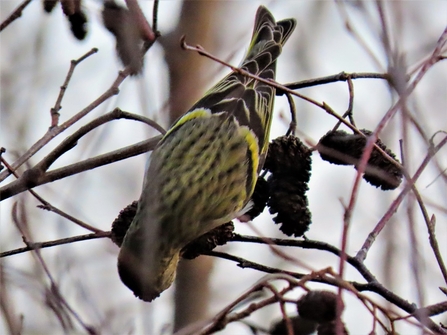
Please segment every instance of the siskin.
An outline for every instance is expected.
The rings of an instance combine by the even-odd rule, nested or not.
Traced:
[[[170,128],[151,155],[149,165],[145,175],[142,193],[138,203],[137,212],[124,238],[118,258],[118,270],[122,281],[142,300],[151,301],[170,286],[174,280],[181,249],[195,239],[213,229],[243,214],[250,209],[250,199],[267,152],[275,89],[269,85],[233,71],[217,84]],[[276,22],[272,14],[262,5],[257,11],[252,39],[246,56],[240,67],[250,73],[267,80],[275,79],[276,61],[284,45],[296,26],[294,18]]]

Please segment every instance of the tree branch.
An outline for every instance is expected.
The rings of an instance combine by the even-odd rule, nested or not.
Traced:
[[[0,26],[0,32],[7,27],[7,26],[20,17],[21,17],[23,11],[28,5],[31,1],[32,0],[26,0],[24,1],[23,1],[21,5],[20,5],[11,13],[9,17],[2,22]]]
[[[394,305],[409,313],[414,313],[417,309],[416,305],[405,300],[388,290],[376,281],[371,283],[364,284],[351,281],[343,281],[354,287],[358,292],[368,291],[376,293]],[[241,258],[236,256],[221,252],[211,251],[205,255],[222,258],[236,262],[238,267],[245,268],[249,268],[267,273],[280,273],[288,275],[301,280],[305,276],[305,274],[282,270],[270,267]],[[414,317],[424,325],[438,334],[447,334],[444,330],[430,319],[426,317],[421,318],[419,314],[414,315]],[[340,287],[340,281],[330,278],[317,277],[310,279],[310,281],[327,284],[336,287]]]
[[[34,179],[31,187],[28,183],[27,178],[24,178],[24,174],[20,179],[0,188],[0,200],[3,200],[34,187],[51,182],[92,169],[138,155],[154,149],[162,137],[161,135],[149,139],[105,154],[104,154],[76,163],[60,168],[49,171],[41,175],[38,179]]]
[[[0,258],[6,257],[38,249],[42,249],[55,246],[67,244],[75,242],[101,238],[110,238],[111,234],[109,230],[105,232],[101,232],[82,235],[65,238],[44,242],[40,242],[28,243],[26,247],[19,248],[3,252],[0,253]]]

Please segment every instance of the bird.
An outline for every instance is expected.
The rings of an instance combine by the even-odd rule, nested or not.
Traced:
[[[118,256],[118,273],[123,283],[140,299],[150,302],[171,286],[174,279],[182,248],[200,236],[221,225],[241,216],[250,209],[250,201],[259,174],[267,154],[275,93],[275,88],[267,83],[275,79],[277,59],[284,45],[296,27],[296,19],[290,18],[276,22],[270,11],[263,5],[257,9],[251,42],[239,68],[265,81],[247,76],[236,70],[226,76],[213,87],[173,124],[157,145],[150,156],[136,213],[124,237]]]

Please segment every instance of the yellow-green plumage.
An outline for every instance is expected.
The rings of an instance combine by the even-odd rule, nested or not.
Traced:
[[[151,301],[171,285],[174,278],[181,249],[193,240],[216,227],[243,214],[253,192],[258,173],[262,166],[267,150],[275,90],[269,85],[233,72],[217,84],[182,117],[169,130],[152,153],[136,215],[125,236],[118,259],[118,269],[122,281],[141,299]],[[289,19],[277,22],[266,8],[261,6],[257,12],[252,40],[247,55],[242,63],[241,68],[264,79],[275,79],[276,58],[296,25],[295,20]]]

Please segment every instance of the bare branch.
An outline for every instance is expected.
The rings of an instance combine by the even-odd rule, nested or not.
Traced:
[[[91,50],[79,58],[71,61],[69,70],[67,74],[66,78],[62,86],[61,86],[59,94],[54,106],[50,111],[51,115],[51,124],[50,129],[58,125],[59,117],[59,112],[61,108],[61,103],[69,83],[76,67],[80,63],[87,58],[94,54],[98,52],[98,48],[92,48]]]
[[[286,135],[287,136],[291,134],[295,134],[297,124],[296,117],[296,109],[295,104],[293,100],[293,97],[288,93],[286,93],[286,95],[290,108],[291,117],[291,121],[289,125],[289,129],[287,130]]]
[[[110,232],[109,231],[105,232],[101,232],[82,235],[60,239],[54,240],[53,241],[28,243],[26,247],[11,250],[0,253],[0,258],[11,256],[31,251],[37,249],[41,249],[60,245],[69,244],[74,242],[83,241],[101,238],[110,238]]]
[[[201,55],[209,58],[223,65],[228,67],[237,73],[264,83],[275,88],[283,94],[287,93],[298,97],[324,110],[330,115],[334,116],[339,122],[345,125],[355,133],[360,135],[366,137],[363,133],[352,124],[346,121],[343,117],[339,115],[328,105],[324,102],[320,103],[308,97],[298,93],[279,83],[273,80],[267,80],[232,65],[216,57],[208,52],[199,45],[195,47],[188,45],[185,41],[185,35],[181,39],[181,45],[184,50],[193,51],[197,52]],[[393,164],[401,168],[400,164],[390,156],[375,143],[376,139],[372,145],[388,160]],[[350,75],[343,72],[337,75],[333,76],[332,75],[330,80],[339,81],[335,78],[347,78],[339,80],[348,80]],[[323,80],[327,80],[328,77],[324,77]],[[371,75],[377,75],[376,73]]]
[[[159,0],[154,0],[153,9],[152,25],[154,33],[158,36],[160,35],[160,32],[158,30],[158,16]]]
[[[44,199],[34,191],[33,190],[29,190],[29,191],[38,201],[42,203],[42,205],[37,207],[40,207],[49,211],[51,211],[71,221],[84,228],[94,232],[102,232],[102,231],[96,228],[91,226],[84,222],[66,213],[54,206]],[[11,169],[10,165],[1,157],[1,160],[8,169]],[[20,176],[16,173],[18,172],[13,171],[14,176],[18,179],[19,177]]]
[[[50,286],[48,289],[49,293],[53,295],[58,305],[58,309],[63,308],[67,309],[69,313],[73,316],[84,329],[88,334],[94,335],[98,334],[96,330],[91,326],[86,324],[81,318],[78,313],[74,310],[63,296],[60,291],[59,287],[53,277],[47,265],[42,257],[40,253],[40,249],[32,248],[33,254],[41,266],[50,282]],[[27,227],[27,221],[23,222],[18,218],[17,202],[13,207],[13,220],[21,234],[24,242],[27,246],[32,245]]]
[[[10,24],[21,16],[23,11],[28,5],[31,1],[32,0],[26,0],[24,1],[23,1],[21,5],[20,5],[11,13],[9,17],[2,22],[0,26],[0,32]]]
[[[139,28],[140,33],[144,40],[151,41],[155,41],[156,37],[156,35],[153,31],[145,17],[139,5],[137,0],[125,0],[126,3],[132,16],[136,21]]]
[[[406,100],[410,95],[428,71],[435,63],[439,61],[439,56],[443,47],[447,41],[447,26],[440,37],[431,57],[426,61],[413,81],[409,83],[405,90],[401,93],[398,101],[387,112],[382,118],[372,135],[368,139],[359,164],[357,168],[357,173],[352,190],[351,195],[347,209],[345,210],[341,249],[343,253],[340,258],[339,269],[339,274],[343,279],[344,269],[344,265],[347,256],[345,252],[348,238],[348,233],[350,226],[352,214],[357,200],[360,182],[362,175],[366,169],[367,164],[378,136],[381,131],[389,121],[405,103]],[[381,220],[372,233],[369,235],[367,240],[359,252],[356,257],[363,261],[376,236],[383,228],[388,220]],[[411,189],[411,185],[407,185],[401,194],[402,196],[399,201],[395,201],[391,207],[397,208],[405,195]],[[386,217],[390,217],[395,211],[388,211]],[[429,152],[427,163],[432,156]],[[341,288],[338,295],[341,297]],[[411,179],[410,184],[415,182]]]
[[[153,149],[160,138],[156,136],[155,140],[150,140],[148,144],[144,141],[138,144],[112,152],[108,154],[97,156],[95,160],[86,160],[69,166],[45,173],[52,164],[63,154],[76,146],[79,139],[92,130],[110,121],[123,118],[143,122],[153,127],[164,134],[165,130],[155,122],[145,117],[122,111],[118,108],[113,111],[99,117],[82,127],[66,139],[35,166],[33,168],[26,170],[24,174],[17,180],[1,188],[0,189],[0,200],[3,200],[33,187],[68,176],[66,170],[75,169],[73,174],[114,162],[145,152],[143,148],[149,147],[146,151]],[[56,172],[56,179],[53,180],[50,173]],[[75,170],[81,167],[83,167],[79,170]]]
[[[285,239],[269,238],[269,242],[270,242],[278,246],[299,247],[305,249],[314,249],[329,252],[337,256],[341,256],[341,251],[336,247],[325,242],[317,241],[306,239],[302,240],[290,239]],[[376,282],[377,280],[371,272],[367,269],[365,265],[354,257],[348,256],[347,262],[355,268],[363,277],[366,281],[370,282]],[[256,236],[252,236],[240,235],[236,234],[231,241],[234,242],[244,242],[262,244],[269,244],[265,240],[261,238]]]
[[[124,80],[130,75],[131,69],[128,67],[122,71],[120,71],[117,77],[110,87],[101,95],[90,104],[68,120],[62,124],[51,128],[46,134],[27,150],[21,157],[11,164],[12,169],[15,170],[32,157],[37,152],[50,141],[89,113],[104,102],[113,96],[119,94],[119,87]],[[11,174],[8,170],[0,173],[0,183]],[[150,41],[145,44],[143,52],[144,53],[151,47],[154,41]]]
[[[428,164],[433,156],[445,145],[447,144],[447,135],[439,144],[434,147],[429,149],[429,151],[418,169],[414,175],[407,183],[404,188],[399,195],[393,202],[387,211],[377,224],[371,233],[370,233],[355,257],[363,262],[366,257],[368,252],[375,240],[378,235],[382,230],[391,217],[396,211],[399,206],[414,184]]]
[[[135,156],[153,150],[162,137],[161,135],[123,148],[76,163],[60,168],[49,171],[39,176],[38,180],[33,179],[33,187],[45,184],[51,182],[73,175],[105,165]],[[22,175],[20,179],[0,188],[0,200],[3,200],[26,190],[30,188],[28,181],[26,176]]]
[[[362,284],[357,282],[343,281],[345,283],[352,286],[359,292],[368,291],[375,292],[393,304],[407,312],[412,313],[416,311],[416,305],[405,300],[387,289],[377,282],[365,284]],[[222,258],[236,262],[238,267],[245,268],[249,268],[268,273],[279,273],[289,275],[300,280],[307,275],[304,274],[272,268],[258,263],[252,262],[236,256],[221,252],[211,251],[206,255]],[[419,321],[437,334],[447,334],[444,330],[430,319],[428,318],[421,319],[419,315],[414,315]],[[334,286],[347,288],[338,280],[327,278],[318,277],[310,279],[310,281],[328,284]]]
[[[333,75],[317,78],[304,80],[292,83],[287,83],[282,85],[292,90],[311,87],[331,83],[342,81],[346,81],[358,79],[379,79],[390,80],[389,74],[385,73],[352,73],[340,72],[340,73]],[[281,89],[277,89],[276,95],[281,95],[285,93]]]

